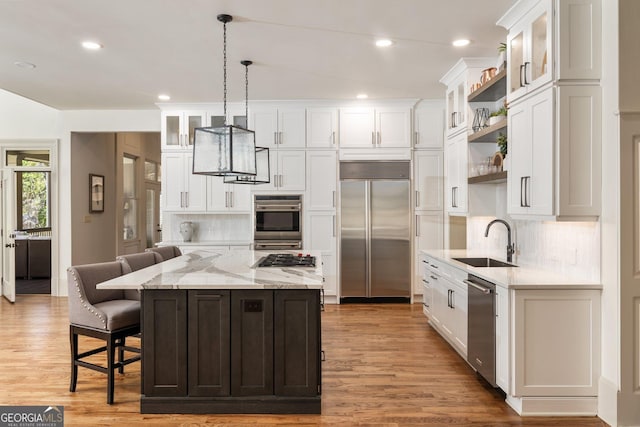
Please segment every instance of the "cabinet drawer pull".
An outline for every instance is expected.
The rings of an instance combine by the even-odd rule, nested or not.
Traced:
[[[336,144],[336,140],[335,136],[336,134],[334,130],[332,133],[331,139],[332,137],[332,144],[334,145]]]
[[[420,236],[419,223],[419,216],[417,215],[415,215],[415,236],[418,237]]]
[[[380,145],[381,145],[381,133],[379,132],[377,132],[377,144]]]
[[[521,177],[520,186],[520,207],[525,207],[524,198],[524,183],[525,177]]]
[[[430,275],[430,278],[434,280],[438,280],[438,278],[436,276]]]
[[[415,207],[419,207],[420,203],[419,204],[419,199],[420,195],[418,190],[415,190]]]
[[[414,133],[414,143],[416,146],[419,145],[419,133],[420,132],[416,131]]]
[[[524,87],[525,86],[524,81],[523,74],[525,66],[525,64],[521,64],[519,68],[519,85],[520,87]]]
[[[372,132],[372,145],[376,146],[375,145],[376,143],[375,132]]]
[[[530,62],[525,62],[524,65],[524,85],[527,85],[531,83],[527,80],[527,69],[530,65]]]

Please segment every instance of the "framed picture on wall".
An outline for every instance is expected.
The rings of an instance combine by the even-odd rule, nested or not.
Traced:
[[[104,175],[89,174],[89,199],[90,201],[89,212],[93,213],[100,212],[104,212]]]

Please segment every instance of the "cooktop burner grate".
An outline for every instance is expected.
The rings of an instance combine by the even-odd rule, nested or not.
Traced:
[[[313,256],[300,254],[296,255],[287,253],[282,253],[278,254],[270,254],[259,261],[258,267],[315,267],[316,256]]]

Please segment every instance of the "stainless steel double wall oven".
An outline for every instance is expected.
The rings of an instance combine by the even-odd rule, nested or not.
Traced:
[[[255,195],[254,206],[255,211],[254,246],[255,250],[276,249],[302,249],[302,195]]]

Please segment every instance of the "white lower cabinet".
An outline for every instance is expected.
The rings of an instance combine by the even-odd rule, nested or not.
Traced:
[[[509,360],[509,298],[508,289],[496,285],[495,292],[495,303],[496,327],[495,344],[496,366],[496,383],[505,393],[509,394],[509,369],[510,367]]]
[[[598,384],[600,360],[599,344],[600,340],[600,290],[518,290],[513,293],[513,348],[514,354],[512,383],[514,396],[538,397],[553,396],[590,396],[595,399],[598,393]]]
[[[462,281],[462,274],[466,280],[466,272],[459,271],[426,256],[424,266],[424,280],[431,289],[432,298],[430,322],[452,346],[466,361],[467,351],[467,310],[468,294],[466,286]]]
[[[327,211],[307,211],[305,215],[304,224],[305,234],[303,244],[304,250],[312,250],[321,252],[323,263],[324,289],[325,295],[332,296],[337,296],[336,263],[337,239],[337,220],[335,212]]]
[[[579,285],[563,285],[533,289],[509,288],[497,284],[495,291],[495,343],[496,383],[506,394],[506,402],[520,415],[597,415],[598,380],[600,375],[600,310],[601,290]],[[420,261],[423,274],[424,311],[433,327],[466,359],[467,349],[467,325],[468,319],[466,285],[460,281],[468,272],[430,255],[421,254]]]
[[[432,211],[415,211],[415,233],[414,244],[416,256],[413,258],[416,260],[415,271],[414,286],[413,290],[414,294],[418,294],[423,293],[423,302],[424,300],[423,286],[424,284],[424,265],[423,261],[419,255],[422,250],[435,249],[439,249],[443,247],[443,216],[442,212]]]

